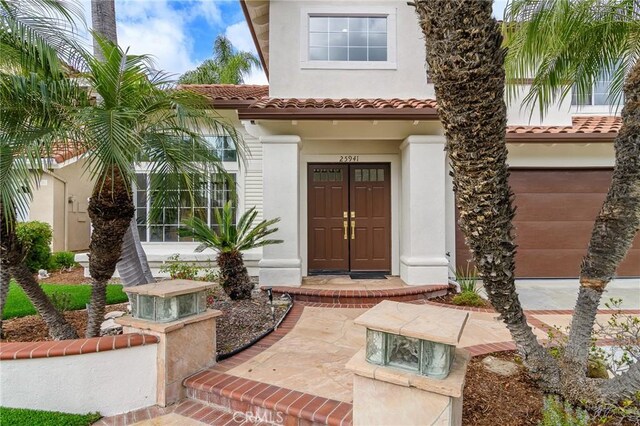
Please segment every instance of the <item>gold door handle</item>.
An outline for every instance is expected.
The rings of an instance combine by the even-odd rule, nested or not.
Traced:
[[[347,240],[348,238],[348,219],[347,221],[348,215],[346,211],[344,212],[343,213],[343,217],[345,220],[343,221],[344,231],[344,239]]]
[[[355,211],[351,211],[350,214],[352,220],[351,221],[351,239],[354,240],[355,238],[355,228],[356,224],[354,218],[355,220]]]

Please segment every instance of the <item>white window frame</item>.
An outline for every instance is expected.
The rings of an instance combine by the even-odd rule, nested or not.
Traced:
[[[245,176],[242,172],[238,161],[233,162],[225,161],[222,164],[226,172],[235,175],[235,189],[237,197],[235,209],[236,213],[236,221],[239,213],[244,211],[244,180]],[[175,246],[181,245],[186,246],[198,245],[199,243],[195,242],[181,241],[150,241],[150,236],[149,225],[147,222],[147,241],[142,241],[142,245],[165,245],[169,244]],[[148,162],[141,162],[135,164],[135,174],[144,173],[149,174],[152,170],[152,163]],[[150,207],[149,202],[150,202],[149,197],[147,197],[147,216]],[[208,218],[211,219],[211,212],[208,208]],[[205,134],[202,136],[215,136],[217,135]],[[136,196],[135,192],[136,188],[134,183],[134,191],[133,196]],[[212,222],[209,219],[209,224]]]
[[[386,7],[380,6],[376,7],[360,6],[320,6],[302,8],[300,18],[300,69],[348,69],[352,70],[365,69],[397,69],[397,9],[393,7]],[[387,61],[319,61],[309,60],[309,18],[313,16],[362,17],[387,17]]]

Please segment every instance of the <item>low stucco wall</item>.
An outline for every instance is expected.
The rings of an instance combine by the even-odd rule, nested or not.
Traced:
[[[124,335],[94,339],[79,339],[74,341],[30,343],[6,343],[2,345],[2,360],[0,364],[0,406],[78,413],[98,412],[106,416],[118,414],[156,404],[157,352],[157,339],[143,339],[141,344]],[[97,341],[90,352],[69,350],[75,355],[68,355],[62,345],[67,344],[82,347],[92,346],[92,341]]]

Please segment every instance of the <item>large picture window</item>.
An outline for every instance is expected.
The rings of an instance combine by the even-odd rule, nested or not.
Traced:
[[[215,210],[220,209],[232,198],[234,182],[236,181],[236,174],[228,174],[232,179],[226,179],[220,175],[214,175],[209,179],[203,181],[200,188],[196,191],[192,198],[185,189],[177,189],[178,196],[174,198],[179,200],[177,205],[165,206],[155,218],[150,217],[150,208],[153,195],[150,190],[148,173],[137,173],[136,180],[135,195],[134,199],[136,207],[136,219],[138,226],[138,233],[142,242],[167,242],[192,241],[188,238],[183,238],[178,235],[178,230],[183,220],[195,216],[207,222],[211,227],[215,227]]]
[[[384,62],[388,60],[388,48],[387,39],[388,33],[386,16],[333,16],[311,15],[309,19],[309,48],[308,57],[310,61]]]

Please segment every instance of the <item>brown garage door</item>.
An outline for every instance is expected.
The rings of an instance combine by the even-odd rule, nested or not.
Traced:
[[[510,181],[515,194],[516,216],[514,222],[518,247],[516,259],[516,275],[521,278],[530,277],[578,277],[580,269],[580,263],[586,252],[594,220],[601,207],[611,180],[611,170],[512,170]],[[618,270],[618,276],[640,276],[640,235],[637,235],[632,248]],[[458,228],[456,236],[456,254],[458,266],[463,266],[470,257],[461,232]]]

